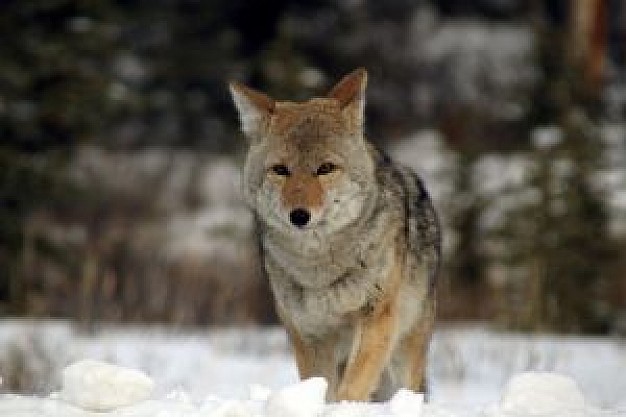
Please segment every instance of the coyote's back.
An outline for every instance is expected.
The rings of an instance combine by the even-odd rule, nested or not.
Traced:
[[[368,143],[363,135],[363,113],[366,71],[358,70],[343,78],[327,96],[299,103],[275,101],[264,94],[235,83],[230,88],[241,119],[243,130],[251,141],[243,175],[244,194],[258,220],[265,267],[274,294],[277,311],[290,336],[301,378],[324,376],[329,382],[329,400],[387,399],[398,388],[423,389],[426,357],[434,320],[436,278],[440,257],[440,229],[430,198],[421,180],[410,170],[394,163]]]

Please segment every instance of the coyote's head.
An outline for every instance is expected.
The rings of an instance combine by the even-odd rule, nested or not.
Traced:
[[[371,208],[376,188],[374,163],[363,135],[364,95],[368,76],[364,69],[359,69],[344,77],[325,98],[314,98],[304,102],[276,101],[264,94],[237,83],[230,83],[230,90],[239,113],[243,131],[250,140],[250,147],[244,169],[243,180],[244,194],[248,202],[268,226],[291,235],[334,233],[363,216],[363,211]]]

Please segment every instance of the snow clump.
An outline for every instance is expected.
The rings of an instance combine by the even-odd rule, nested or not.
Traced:
[[[423,393],[418,393],[405,389],[399,389],[391,399],[389,404],[392,414],[397,417],[413,417],[422,415],[422,411],[424,399]]]
[[[527,372],[514,376],[507,385],[499,405],[494,406],[486,416],[491,417],[586,417],[592,413],[592,409],[587,407],[585,399],[576,382],[571,378],[557,374],[545,372]]]
[[[324,409],[327,386],[326,378],[314,377],[286,387],[270,395],[266,404],[266,415],[274,417],[315,417],[320,415]]]
[[[63,370],[62,381],[62,387],[58,397],[70,404],[89,411],[110,411],[125,406],[131,405],[146,400],[150,397],[154,387],[153,381],[147,376],[139,371],[118,366],[103,362],[92,360],[83,360],[70,365]]]

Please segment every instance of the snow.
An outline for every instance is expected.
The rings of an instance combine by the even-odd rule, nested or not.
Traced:
[[[155,383],[142,372],[94,360],[84,360],[72,364],[64,369],[62,389],[59,394],[59,398],[75,406],[92,411],[109,411],[143,401],[150,397]]]
[[[327,383],[319,378],[299,382],[283,329],[241,329],[175,330],[158,327],[102,327],[85,334],[65,322],[25,322],[0,320],[0,374],[7,371],[12,360],[8,355],[20,349],[28,359],[26,369],[35,381],[36,396],[0,394],[0,416],[35,417],[141,417],[145,416],[216,417],[453,417],[531,417],[626,416],[626,344],[623,339],[521,334],[493,331],[481,326],[446,327],[437,331],[433,340],[429,373],[430,391],[426,403],[422,394],[401,389],[388,403],[323,402]],[[142,395],[129,395],[128,390],[138,389]],[[90,402],[77,401],[81,396],[91,398]],[[5,382],[11,378],[5,372]]]
[[[563,414],[573,417],[578,416],[583,417],[586,410],[585,400],[575,381],[562,375],[547,373],[525,373],[517,376],[509,382],[501,403],[501,409],[505,414],[540,415],[547,415]]]
[[[560,144],[563,140],[563,133],[558,126],[547,126],[545,127],[537,127],[532,133],[531,138],[533,143],[536,148],[543,150],[548,150],[554,148]]]
[[[392,397],[389,404],[391,411],[394,416],[403,417],[420,416],[422,412],[424,397],[423,393],[418,393],[405,389],[401,389]]]
[[[71,364],[63,373],[73,376],[65,379],[61,395],[42,398],[8,395],[0,397],[0,415],[27,417],[47,417],[68,416],[87,417],[97,415],[103,417],[179,416],[184,417],[301,417],[439,417],[460,415],[441,407],[423,404],[423,395],[406,390],[399,390],[387,404],[344,402],[327,404],[324,400],[327,388],[325,379],[316,377],[297,382],[269,395],[265,401],[252,397],[247,400],[224,400],[210,396],[202,403],[196,406],[185,396],[175,395],[163,400],[147,399],[145,388],[151,385],[150,379],[134,370],[126,369],[95,361]],[[575,382],[571,378],[551,373],[524,373],[516,377],[509,383],[501,401],[485,410],[483,415],[487,417],[583,417],[599,412],[586,406],[585,401]],[[137,387],[142,395],[128,396],[124,392],[136,392]],[[69,392],[73,394],[71,398],[62,395]],[[80,392],[87,391],[86,398]],[[86,386],[81,382],[88,382]]]
[[[325,402],[325,397],[328,385],[325,379],[320,377],[314,377],[288,386],[269,396],[265,407],[266,415],[274,417],[316,417],[322,413]]]

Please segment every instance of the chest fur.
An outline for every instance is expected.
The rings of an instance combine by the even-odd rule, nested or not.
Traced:
[[[272,240],[271,235],[264,237],[264,254],[266,267],[278,309],[304,334],[318,335],[347,323],[354,315],[367,311],[384,293],[390,273],[398,265],[397,248],[400,238],[400,229],[392,226],[388,219],[381,219],[372,224],[366,233],[360,233],[358,237],[346,233],[339,239],[329,239],[313,248],[295,244],[282,245]]]

